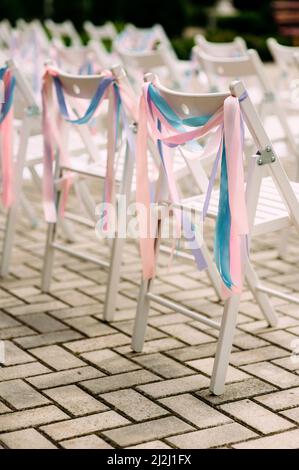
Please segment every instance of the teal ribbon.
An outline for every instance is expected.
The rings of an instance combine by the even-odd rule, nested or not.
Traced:
[[[204,216],[208,209],[210,195],[216,174],[219,160],[221,156],[221,168],[219,201],[214,238],[214,256],[216,265],[225,286],[231,289],[233,285],[230,270],[230,243],[231,221],[231,215],[229,203],[229,199],[226,152],[225,142],[223,139],[223,144],[222,155],[218,152],[212,173],[206,200],[204,206]],[[187,118],[181,118],[171,107],[155,88],[151,83],[148,88],[148,104],[153,116],[153,111],[151,103],[152,101],[161,114],[171,126],[179,131],[184,132],[185,126],[192,127],[200,127],[206,124],[212,116],[211,115],[195,116]],[[161,141],[158,141],[158,148],[163,163],[163,155],[161,151]],[[158,119],[158,129],[161,130],[161,124]],[[197,261],[199,268],[203,264]]]

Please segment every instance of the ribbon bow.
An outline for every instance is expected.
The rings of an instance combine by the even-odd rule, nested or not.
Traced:
[[[0,80],[2,80],[4,84],[4,102],[0,107],[0,165],[1,169],[0,176],[2,180],[2,200],[4,208],[9,208],[13,201],[13,155],[12,148],[13,126],[13,103],[16,80],[8,66],[0,69]]]
[[[214,131],[211,141],[206,146],[215,149],[216,156],[203,209],[203,220],[207,213],[211,194],[220,160],[221,160],[221,177],[219,202],[214,241],[214,255],[216,264],[224,285],[224,297],[234,292],[241,292],[243,281],[243,264],[246,254],[245,243],[248,232],[247,212],[244,187],[243,154],[243,121],[238,98],[229,95],[224,101],[223,106],[212,115],[181,118],[160,94],[153,84],[144,84],[139,107],[139,114],[140,118],[137,139],[137,159],[136,163],[137,177],[137,185],[136,194],[137,202],[143,204],[147,210],[146,224],[150,219],[150,190],[147,167],[147,136],[149,130],[157,143],[168,186],[169,194],[172,203],[177,203],[179,199],[169,153],[164,154],[161,150],[185,144],[192,145],[194,140],[201,138]],[[154,276],[155,270],[154,237],[150,235],[143,216],[138,218],[141,232],[140,245],[144,278],[149,279]],[[202,270],[206,265],[200,247],[196,247],[193,251],[198,267]],[[181,223],[184,227],[184,218]]]
[[[56,222],[56,211],[55,207],[53,171],[54,151],[54,143],[58,149],[62,164],[69,164],[69,157],[63,143],[57,124],[53,107],[53,81],[54,83],[58,105],[59,117],[66,122],[76,125],[84,125],[90,123],[101,104],[106,99],[113,100],[113,107],[114,111],[111,115],[112,122],[108,122],[107,162],[104,192],[104,197],[105,203],[112,203],[114,196],[114,159],[118,134],[117,130],[119,121],[119,115],[123,118],[125,131],[130,133],[130,128],[126,122],[126,112],[130,113],[133,119],[137,118],[137,113],[134,102],[134,98],[130,90],[123,84],[118,83],[110,71],[106,70],[101,73],[102,77],[98,87],[87,108],[81,117],[71,118],[64,95],[63,86],[56,70],[48,67],[45,72],[43,79],[42,97],[43,99],[43,121],[44,143],[44,169],[43,188],[44,210],[46,221],[52,223]],[[70,185],[70,177],[65,180],[64,195],[61,206],[61,211],[63,215],[67,195]]]

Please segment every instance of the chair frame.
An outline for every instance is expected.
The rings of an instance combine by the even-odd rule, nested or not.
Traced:
[[[211,42],[206,39],[202,34],[197,34],[195,37],[195,42],[197,46],[206,53],[214,57],[234,57],[246,55],[247,51],[246,43],[243,38],[236,36],[233,41],[229,42]]]
[[[108,279],[104,309],[104,319],[108,321],[113,317],[120,278],[120,269],[122,261],[122,256],[125,239],[117,236],[114,237],[112,243],[110,261],[103,260],[71,249],[60,243],[56,242],[57,227],[57,223],[48,223],[43,270],[42,275],[42,292],[48,292],[50,288],[51,276],[54,258],[54,254],[56,250],[67,254],[79,259],[89,261],[99,266],[108,270]],[[92,97],[101,79],[101,75],[96,75],[86,77],[59,72],[59,77],[70,96],[80,97],[80,94],[86,98],[89,96]],[[123,173],[118,194],[124,196],[129,200],[131,193],[131,184],[133,175],[134,159],[127,142],[126,147],[126,155]],[[56,186],[56,201],[55,203],[59,220],[59,212],[61,197],[61,189],[60,182],[65,172],[71,170],[61,165],[59,161],[59,157],[57,154],[56,163],[56,172],[55,176]],[[124,71],[118,65],[112,68],[113,75],[119,80],[127,80]],[[85,177],[88,176],[103,180],[103,176],[97,176],[88,172],[78,170],[77,173]],[[110,101],[108,112],[108,122],[111,122],[111,116],[114,111],[113,106]],[[72,91],[74,85],[79,87],[80,92],[79,94]],[[88,145],[91,136],[86,135],[84,141]],[[89,226],[94,226],[86,223],[83,219],[75,220]]]
[[[216,395],[222,394],[224,390],[226,374],[230,356],[240,300],[240,294],[234,294],[225,301],[222,319],[220,324],[194,311],[153,293],[154,278],[150,280],[142,280],[139,294],[132,341],[132,349],[137,352],[142,352],[148,316],[151,302],[157,303],[205,324],[220,331],[217,346],[210,387],[211,392]],[[299,204],[285,172],[253,106],[248,95],[240,104],[245,121],[259,152],[250,158],[250,166],[254,169],[246,188],[246,195],[250,232],[252,233],[259,196],[259,192],[262,175],[261,169],[268,171],[284,201],[294,223],[299,233]],[[269,300],[268,295],[272,294],[285,299],[290,300],[289,296],[272,291],[261,284],[249,260],[246,264],[245,275],[248,286],[269,324],[274,327],[277,323],[277,318]],[[173,104],[177,98],[181,102],[187,99],[194,104],[194,100],[200,100],[200,95],[185,94],[169,90],[158,83],[159,90],[166,100],[171,99]],[[235,81],[231,84],[230,89],[232,95],[240,98],[246,91],[242,82]],[[160,242],[161,225],[163,221],[163,216],[158,224],[155,242],[156,257],[158,257]],[[267,153],[266,149],[270,149],[271,159],[264,158]],[[150,81],[154,78],[150,75],[145,78]],[[203,105],[200,113],[204,113]],[[299,304],[299,299],[294,300]],[[228,95],[223,95],[223,99]],[[155,82],[157,87],[157,78]]]
[[[260,115],[270,114],[264,111],[267,104],[271,109],[271,113],[277,117],[280,123],[285,135],[286,142],[295,159],[296,169],[296,181],[299,181],[299,150],[294,136],[287,121],[287,117],[280,101],[265,73],[263,64],[258,54],[255,50],[248,50],[245,56],[234,58],[225,58],[213,57],[201,51],[198,46],[193,49],[195,56],[204,70],[208,78],[210,84],[211,90],[216,91],[218,90],[217,82],[215,76],[227,78],[232,77],[233,79],[237,77],[242,80],[249,76],[255,76],[258,80],[263,96],[263,100],[261,104]]]

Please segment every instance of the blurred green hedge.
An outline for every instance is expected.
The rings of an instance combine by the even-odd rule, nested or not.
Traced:
[[[216,18],[216,27],[211,28],[209,17],[211,9],[215,4],[216,0],[112,0],[105,2],[98,0],[71,0],[45,0],[37,2],[36,0],[0,0],[0,19],[7,17],[13,22],[21,17],[27,20],[37,17],[43,19],[49,12],[54,21],[60,22],[67,18],[72,20],[80,32],[83,22],[88,19],[97,24],[101,24],[108,20],[114,21],[119,27],[129,21],[139,27],[149,27],[155,23],[162,23],[167,33],[172,39],[173,45],[180,58],[184,59],[189,58],[193,43],[192,39],[182,37],[182,33],[187,26],[199,27],[206,30],[207,39],[213,41],[230,41],[237,35],[243,36],[249,47],[256,48],[264,60],[269,60],[270,56],[266,44],[266,38],[273,35],[277,37],[277,29],[272,17],[270,0],[233,0],[234,5],[239,11],[238,15],[226,17]],[[286,38],[277,38],[286,45],[290,43]],[[82,38],[86,41],[86,35],[82,31]]]

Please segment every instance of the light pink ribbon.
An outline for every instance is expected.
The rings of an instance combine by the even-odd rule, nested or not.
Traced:
[[[242,237],[248,234],[247,210],[245,198],[241,117],[239,101],[236,97],[230,96],[225,99],[223,107],[216,111],[206,124],[195,129],[186,128],[182,131],[178,131],[171,127],[154,105],[151,111],[147,103],[148,84],[145,84],[140,100],[139,109],[139,123],[137,139],[136,171],[137,177],[136,199],[138,207],[144,208],[138,211],[138,216],[140,231],[140,247],[142,262],[143,279],[151,279],[155,274],[155,236],[150,215],[151,202],[147,160],[147,141],[149,132],[155,140],[159,140],[166,145],[182,145],[192,140],[203,137],[215,130],[212,140],[208,146],[212,148],[220,148],[224,137],[226,148],[229,200],[231,216],[230,263],[233,286],[233,290],[223,289],[224,296],[241,292],[243,283]],[[178,194],[174,174],[166,170],[167,179],[171,202],[177,202]],[[163,124],[160,131],[157,127],[157,118]]]
[[[14,173],[13,150],[13,104],[10,109],[5,118],[0,125],[0,140],[1,144],[0,148],[1,156],[2,180],[2,202],[4,207],[7,208],[11,207],[14,199],[14,193],[13,189],[14,183]],[[10,69],[6,70],[3,80],[4,84],[4,88],[5,90],[12,78],[12,73]]]

